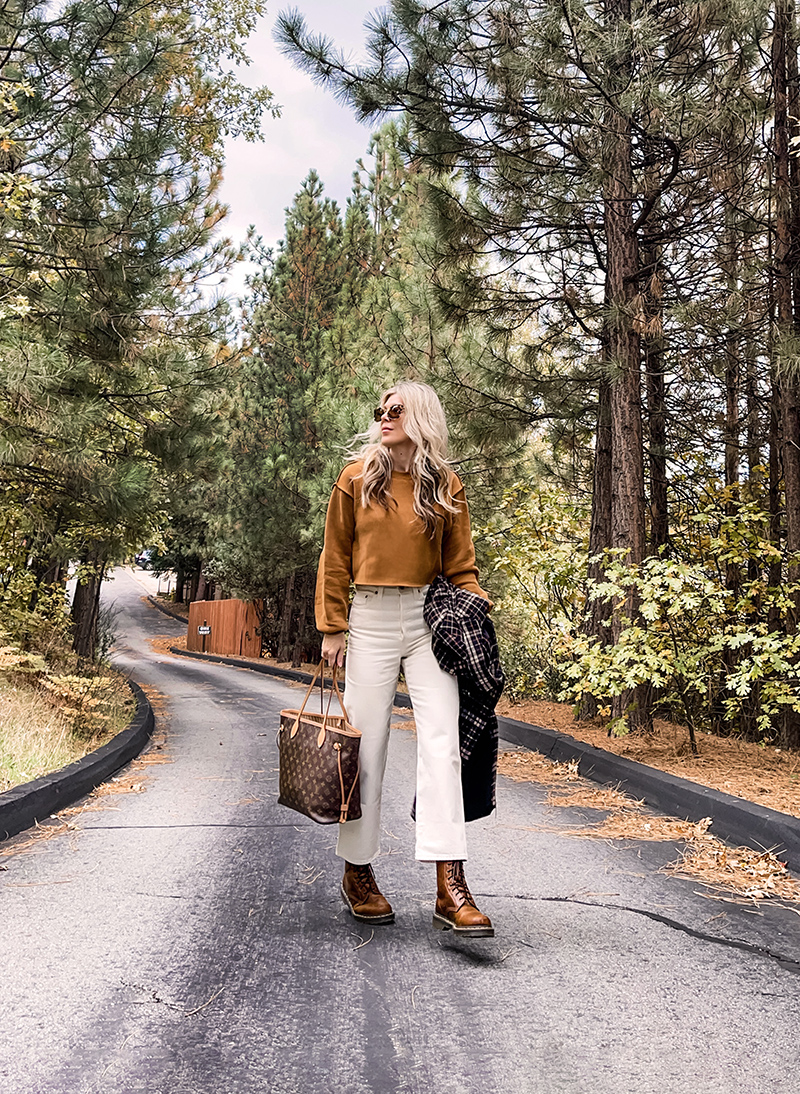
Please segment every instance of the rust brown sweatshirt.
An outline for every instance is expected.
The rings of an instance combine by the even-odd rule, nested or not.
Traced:
[[[392,472],[391,489],[392,501],[388,510],[375,503],[365,509],[361,502],[361,460],[345,466],[333,489],[327,512],[324,545],[318,569],[316,592],[316,623],[319,631],[332,634],[347,631],[348,625],[349,590],[351,581],[359,585],[419,587],[429,584],[440,572],[455,585],[486,597],[486,593],[480,588],[464,488],[458,476],[452,471],[450,487],[458,512],[445,514],[431,539],[413,509],[413,480],[410,473]]]

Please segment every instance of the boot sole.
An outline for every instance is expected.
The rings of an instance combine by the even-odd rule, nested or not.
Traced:
[[[455,934],[464,937],[494,937],[495,932],[493,926],[458,926],[439,914],[435,912],[433,915],[432,924],[435,929],[446,931],[451,931]]]
[[[366,915],[356,912],[343,887],[340,890],[341,895],[351,914],[356,920],[374,925],[387,925],[395,922],[395,914],[392,910],[392,912],[380,915]]]

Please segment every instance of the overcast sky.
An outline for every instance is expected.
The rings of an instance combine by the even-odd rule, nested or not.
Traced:
[[[249,225],[253,223],[268,245],[274,245],[283,235],[285,212],[312,166],[319,173],[327,194],[343,207],[350,190],[356,160],[365,153],[372,128],[358,125],[350,111],[337,103],[332,94],[321,89],[279,52],[271,36],[277,12],[297,8],[305,15],[309,29],[326,34],[350,55],[363,56],[364,20],[383,5],[377,0],[271,0],[267,15],[247,45],[253,64],[240,75],[252,87],[266,83],[283,109],[280,119],[264,118],[265,142],[253,144],[238,140],[227,141],[225,178],[221,198],[231,209],[223,230],[237,242],[243,239]],[[236,295],[242,289],[244,272],[240,267],[229,280],[225,292]]]

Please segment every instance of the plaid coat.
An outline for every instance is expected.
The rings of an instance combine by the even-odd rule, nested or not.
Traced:
[[[432,633],[432,648],[440,667],[458,679],[460,703],[459,728],[462,769],[462,786],[466,821],[488,816],[494,810],[498,743],[497,721],[494,709],[505,685],[493,624],[488,617],[491,604],[483,597],[454,585],[439,574],[430,586],[424,606],[424,618]]]

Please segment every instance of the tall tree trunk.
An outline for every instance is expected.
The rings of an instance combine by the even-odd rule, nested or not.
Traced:
[[[725,409],[723,427],[723,465],[725,493],[724,512],[730,522],[734,521],[739,510],[740,492],[741,426],[740,416],[741,358],[742,335],[735,322],[729,322],[725,334],[722,366],[725,396]],[[729,298],[733,298],[740,290],[740,263],[739,240],[734,210],[737,181],[734,170],[728,170],[725,179],[725,230],[722,242],[719,262]],[[719,675],[711,705],[711,715],[716,731],[723,732],[729,728],[726,712],[726,700],[729,696],[728,681],[742,658],[750,655],[752,649],[746,646],[735,649],[726,646],[722,651]],[[725,587],[732,600],[737,600],[742,578],[740,563],[730,558],[725,561]]]
[[[733,516],[737,510],[735,488],[739,485],[740,433],[739,395],[740,391],[739,352],[738,338],[730,337],[727,341],[726,351],[725,378],[726,406],[724,435],[724,461],[725,485],[732,494],[726,504],[726,515]]]
[[[174,593],[174,601],[177,603],[183,603],[185,591],[186,575],[185,569],[183,563],[179,562],[176,567],[176,581]]]
[[[760,375],[755,339],[748,334],[745,343],[745,368],[744,391],[745,420],[744,429],[749,482],[754,485],[763,478],[763,450],[765,438],[762,420],[763,412],[761,404],[759,379]],[[749,332],[755,321],[755,309],[749,301],[747,326]]]
[[[198,577],[196,590],[196,594],[193,599],[202,601],[208,599],[207,593],[210,587],[210,583],[203,572],[201,567]]]
[[[198,564],[191,576],[189,587],[188,603],[190,604],[202,598],[199,595],[199,589],[201,578],[201,574],[200,565]]]
[[[791,582],[800,579],[800,567],[794,560],[800,550],[800,389],[792,359],[798,334],[792,296],[796,281],[795,268],[799,251],[798,242],[800,211],[792,182],[797,183],[797,170],[792,171],[789,152],[790,128],[790,107],[797,108],[797,47],[792,30],[794,15],[794,0],[776,0],[772,47],[774,99],[774,246],[773,277],[776,309],[778,384],[778,412],[780,421],[780,470],[783,476],[787,554],[789,558],[788,577]],[[782,720],[781,742],[791,747],[800,740],[800,718],[787,710]],[[800,597],[796,596],[784,623],[789,633],[795,633],[800,615]]]
[[[98,554],[92,553],[84,556],[81,561],[81,565],[90,568],[84,579],[77,583],[71,611],[71,616],[73,623],[73,649],[82,661],[91,662],[95,659],[100,594],[105,570],[105,563],[101,561]]]
[[[610,82],[617,95],[612,97],[605,124],[604,203],[606,250],[606,330],[611,370],[611,431],[612,435],[611,546],[624,552],[623,557],[637,567],[645,558],[645,505],[641,387],[640,340],[634,315],[638,293],[638,244],[633,215],[632,120],[619,101],[628,87],[632,68],[630,48],[630,0],[606,0],[606,23],[620,45],[609,61]],[[652,725],[650,689],[645,683],[622,697],[617,709],[627,715],[631,729],[649,729]],[[632,592],[615,615],[615,641],[619,639],[623,615],[633,620],[639,612],[636,597]]]
[[[278,661],[285,662],[290,660],[292,649],[292,619],[294,614],[296,575],[293,571],[286,579],[284,595],[281,610],[281,619],[277,655]]]
[[[663,293],[660,246],[654,245],[642,249],[642,272],[646,286],[644,293],[646,324],[642,341],[646,383],[649,484],[650,535],[649,540],[650,554],[657,554],[668,542],[668,497],[666,419],[666,393],[663,325]]]
[[[794,313],[792,297],[793,222],[792,193],[789,147],[789,92],[787,68],[787,43],[789,30],[790,0],[776,0],[772,50],[774,93],[774,172],[773,193],[774,215],[773,284],[776,323],[775,354],[779,380],[780,458],[786,498],[787,549],[791,550],[790,542],[796,544],[795,549],[800,549],[800,461],[800,451],[797,447],[794,382],[785,361],[794,337]]]
[[[792,305],[792,366],[784,370],[782,378],[782,454],[786,515],[786,548],[789,556],[788,577],[791,583],[800,583],[800,377],[794,361],[800,339],[800,164],[795,150],[789,158],[790,218],[787,260],[791,279]],[[798,46],[796,32],[794,0],[785,0],[787,9],[785,41],[786,63],[786,138],[780,143],[781,153],[790,140],[800,138],[800,81],[798,77]],[[789,625],[794,634],[800,621],[800,591],[794,595],[794,606]]]
[[[601,582],[605,576],[602,562],[594,560],[611,544],[611,454],[612,450],[610,404],[610,385],[606,375],[608,363],[603,359],[604,373],[599,381],[593,474],[593,483],[589,546],[590,561],[587,576],[590,582]],[[597,637],[602,646],[608,645],[612,639],[610,622],[611,610],[608,600],[593,599],[589,603],[584,629],[586,635]],[[596,717],[599,704],[596,696],[585,694],[576,713],[577,718],[587,719]]]

